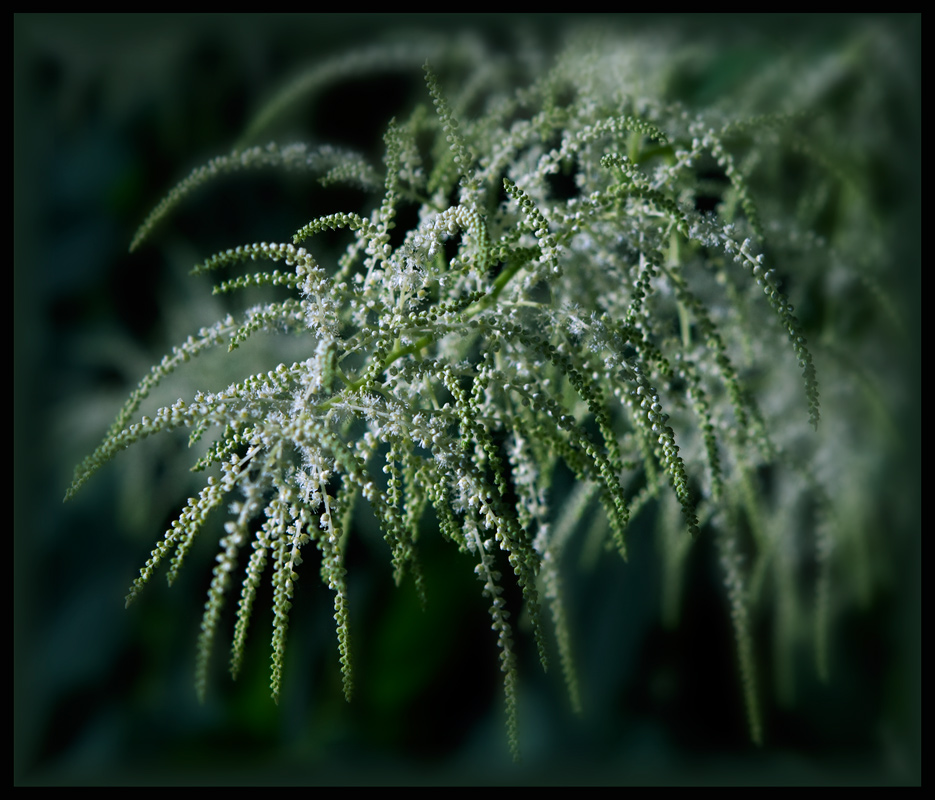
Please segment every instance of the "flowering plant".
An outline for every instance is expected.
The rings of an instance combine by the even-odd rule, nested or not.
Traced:
[[[747,81],[729,102],[699,109],[672,90],[692,57],[650,43],[587,32],[574,35],[550,67],[535,49],[509,60],[472,39],[370,49],[319,66],[276,98],[231,153],[214,159],[177,184],[139,229],[130,249],[144,247],[175,208],[203,184],[229,172],[265,168],[309,171],[326,187],[346,184],[366,193],[366,208],[316,216],[285,240],[234,245],[203,260],[194,272],[221,275],[214,292],[286,291],[192,334],[143,377],[99,446],[76,470],[68,498],[117,452],[152,434],[184,429],[211,443],[193,468],[208,476],[160,540],[128,592],[128,605],[165,560],[171,584],[212,510],[228,507],[199,636],[195,686],[203,698],[223,607],[233,590],[238,596],[230,667],[235,677],[241,666],[255,599],[265,575],[273,587],[271,693],[278,700],[292,600],[304,560],[317,549],[322,580],[332,593],[345,696],[352,693],[351,626],[345,554],[356,526],[375,520],[383,534],[396,582],[411,578],[423,594],[418,539],[436,533],[473,560],[499,650],[511,750],[519,752],[515,614],[503,589],[516,585],[544,668],[556,648],[573,707],[581,704],[562,590],[563,551],[575,534],[595,537],[627,559],[629,529],[638,516],[658,521],[669,620],[677,618],[681,567],[695,537],[712,537],[720,554],[751,738],[763,738],[751,615],[772,594],[782,651],[812,630],[817,670],[825,676],[832,559],[853,546],[835,522],[833,489],[816,469],[809,437],[821,418],[815,349],[787,291],[862,279],[873,287],[877,239],[867,235],[868,208],[847,153],[834,150],[837,120],[822,115],[835,75],[803,70],[803,81],[788,81],[789,63]],[[406,116],[387,122],[382,163],[334,146],[252,144],[276,114],[329,80],[376,69],[422,71],[422,98]],[[240,376],[139,416],[144,400],[167,376],[211,348],[235,348],[263,332],[300,338],[305,356]],[[793,86],[779,109],[764,106],[778,82]],[[350,239],[339,255],[322,242],[334,231]],[[814,332],[833,337],[830,319],[811,319]],[[544,621],[544,606],[553,619],[554,644]]]

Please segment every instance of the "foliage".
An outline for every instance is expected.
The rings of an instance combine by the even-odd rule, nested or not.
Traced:
[[[699,104],[683,83],[697,68],[698,54],[669,42],[629,39],[578,30],[554,59],[529,44],[510,59],[470,37],[367,50],[321,64],[272,100],[237,148],[197,169],[170,191],[133,237],[132,251],[146,245],[180,202],[226,172],[261,169],[301,170],[317,176],[322,186],[348,185],[367,194],[367,209],[316,215],[287,241],[240,244],[207,257],[194,272],[219,275],[216,295],[268,289],[270,298],[188,336],[142,379],[97,449],[77,469],[66,500],[118,452],[151,435],[187,428],[191,441],[210,440],[194,468],[209,475],[153,550],[126,597],[129,605],[164,560],[171,584],[211,512],[226,503],[228,512],[203,613],[195,683],[203,698],[223,607],[232,591],[238,593],[230,669],[240,670],[257,592],[264,579],[273,586],[271,696],[279,698],[290,611],[303,560],[318,550],[321,580],[334,593],[334,616],[346,698],[352,694],[351,625],[345,557],[354,526],[373,518],[383,532],[396,584],[410,578],[422,594],[419,536],[439,535],[473,560],[499,649],[511,750],[519,756],[516,607],[508,607],[506,587],[517,586],[544,669],[555,645],[573,705],[581,705],[562,590],[563,549],[598,508],[589,532],[626,559],[631,522],[657,508],[669,624],[678,617],[681,566],[695,537],[717,542],[751,737],[764,737],[751,618],[766,606],[775,609],[778,659],[809,639],[819,675],[826,678],[830,586],[835,560],[867,550],[860,530],[845,530],[836,520],[837,487],[821,470],[818,354],[840,346],[829,286],[869,286],[886,303],[875,268],[881,239],[858,151],[840,147],[840,130],[855,130],[875,99],[836,100],[861,58],[852,51],[817,64],[777,63],[740,82],[721,103]],[[253,145],[271,119],[330,81],[387,69],[419,72],[425,78],[420,100],[386,125],[382,161],[334,145]],[[211,348],[235,349],[260,332],[294,337],[304,344],[305,359],[276,364],[139,416],[148,394],[168,376]],[[805,322],[789,299],[795,290],[811,308]],[[792,86],[777,109],[775,86]],[[334,254],[335,231],[348,243]]]

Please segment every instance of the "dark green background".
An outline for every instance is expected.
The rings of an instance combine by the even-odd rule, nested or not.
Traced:
[[[706,544],[698,548],[686,590],[694,598],[678,635],[660,629],[655,552],[638,530],[629,566],[608,558],[570,590],[588,718],[576,723],[567,711],[558,665],[544,678],[522,634],[521,719],[525,763],[515,768],[507,760],[496,647],[471,565],[444,547],[426,547],[429,608],[422,614],[409,584],[397,592],[380,549],[361,544],[352,552],[351,615],[357,694],[349,706],[340,697],[329,594],[318,585],[311,562],[292,615],[282,701],[277,708],[268,697],[268,616],[256,616],[245,675],[235,685],[222,673],[225,634],[218,641],[216,671],[206,706],[196,704],[192,683],[195,644],[211,549],[195,553],[172,591],[158,576],[132,611],[123,611],[123,596],[165,521],[155,520],[146,536],[129,537],[115,516],[113,472],[103,471],[72,504],[60,503],[74,465],[104,428],[68,432],[55,418],[70,401],[104,384],[118,390],[124,377],[92,362],[79,345],[90,333],[129,335],[156,357],[164,350],[157,297],[165,279],[157,247],[130,258],[126,251],[131,234],[157,199],[191,167],[227,150],[265,99],[301,66],[396,28],[477,28],[505,47],[520,22],[551,38],[576,17],[234,16],[14,16],[14,782],[19,784],[472,782],[675,783],[914,783],[920,781],[920,648],[919,446],[913,434],[880,497],[899,489],[912,512],[910,530],[892,532],[900,579],[865,612],[845,615],[835,636],[835,679],[828,689],[805,682],[797,708],[767,717],[767,746],[757,752],[746,740],[727,614]],[[702,103],[776,51],[833,46],[855,25],[887,25],[904,45],[912,81],[893,86],[895,102],[909,122],[891,165],[904,191],[893,284],[896,295],[914,298],[903,312],[918,343],[921,16],[874,18],[607,17],[624,31],[679,26],[720,43],[719,67],[690,89]],[[222,245],[287,236],[308,212],[293,206],[314,184],[260,179],[222,207],[231,217],[183,209],[177,226],[209,254]],[[356,84],[331,94],[289,122],[377,154],[384,125],[410,84],[389,78],[374,90]],[[907,396],[918,398],[919,352],[901,352]],[[362,118],[351,98],[375,108]],[[919,432],[917,409],[905,425]]]

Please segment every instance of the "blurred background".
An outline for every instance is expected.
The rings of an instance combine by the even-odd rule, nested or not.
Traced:
[[[885,77],[900,141],[885,166],[894,227],[892,289],[912,344],[891,345],[901,444],[877,455],[889,482],[871,487],[888,551],[889,579],[879,583],[865,607],[838,615],[832,635],[832,681],[828,687],[803,677],[794,708],[767,708],[765,748],[748,744],[729,621],[711,544],[700,543],[690,565],[683,622],[675,633],[659,625],[660,577],[651,537],[635,535],[629,566],[608,557],[567,578],[586,716],[571,715],[558,666],[543,676],[528,636],[520,635],[522,765],[508,762],[496,644],[470,563],[424,536],[428,608],[420,612],[411,583],[395,589],[384,552],[366,537],[349,552],[355,698],[349,706],[342,698],[330,594],[319,585],[311,559],[291,616],[282,699],[276,707],[268,692],[270,614],[259,611],[253,621],[244,672],[235,684],[227,677],[223,623],[207,703],[198,705],[193,686],[195,644],[215,546],[205,534],[171,591],[158,574],[135,607],[125,612],[123,597],[156,540],[197,483],[172,468],[176,454],[191,462],[183,445],[145,442],[136,456],[122,455],[66,506],[61,501],[75,465],[94,448],[134,384],[181,338],[220,316],[207,287],[180,271],[221,248],[249,241],[281,240],[314,215],[359,207],[363,197],[345,189],[321,195],[312,177],[257,174],[210,189],[182,207],[154,245],[128,255],[131,234],[168,189],[194,167],[229,150],[266,100],[304,67],[356,45],[418,29],[435,36],[471,29],[507,49],[521,27],[549,42],[578,19],[572,16],[14,16],[14,780],[15,784],[262,783],[801,783],[908,784],[920,782],[920,593],[919,240],[921,17],[608,17],[624,31],[688,30],[721,48],[718,67],[687,88],[700,103],[775,52],[836,47],[859,26],[883,26],[901,51]],[[283,143],[297,136],[354,147],[379,163],[386,120],[410,106],[423,81],[418,70],[373,81],[342,80],[287,117],[276,135]]]

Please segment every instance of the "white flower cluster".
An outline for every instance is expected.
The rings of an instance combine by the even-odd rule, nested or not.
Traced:
[[[579,705],[559,572],[562,552],[582,520],[625,557],[629,522],[648,506],[672,504],[682,515],[682,539],[708,534],[718,537],[753,738],[761,736],[752,650],[750,576],[776,570],[775,592],[794,591],[775,554],[819,552],[822,570],[837,551],[828,525],[814,548],[741,541],[756,514],[758,474],[780,483],[792,457],[771,436],[776,424],[757,396],[763,386],[788,390],[797,363],[800,416],[819,421],[817,377],[804,329],[782,287],[817,281],[830,262],[844,270],[832,236],[801,231],[802,224],[833,226],[835,198],[827,169],[784,170],[788,151],[807,164],[801,142],[818,133],[805,114],[734,116],[723,110],[694,113],[665,93],[670,82],[644,73],[662,60],[644,41],[628,49],[597,36],[578,40],[551,67],[532,55],[524,64],[540,64],[526,86],[507,90],[489,59],[463,82],[447,77],[464,64],[448,59],[444,82],[426,65],[422,104],[408,120],[389,122],[380,169],[359,154],[302,145],[244,147],[196,169],[158,205],[134,238],[134,249],[185,195],[222,172],[271,166],[313,170],[330,183],[352,183],[368,192],[366,210],[333,213],[310,220],[287,243],[261,242],[228,248],[202,262],[195,272],[235,271],[215,288],[219,292],[274,288],[279,300],[256,304],[192,335],[154,367],[128,401],[102,445],[78,468],[69,496],[118,451],[151,434],[181,428],[214,440],[196,467],[216,471],[158,544],[130,592],[131,599],[173,548],[172,577],[211,510],[236,493],[220,545],[203,619],[198,658],[198,693],[205,692],[208,656],[243,548],[253,548],[240,585],[232,670],[239,669],[251,609],[266,568],[272,572],[274,623],[272,694],[278,698],[290,609],[304,551],[313,542],[321,556],[321,580],[334,594],[334,616],[346,694],[350,693],[349,613],[343,551],[359,506],[366,505],[383,533],[397,581],[410,574],[423,591],[417,546],[427,521],[474,560],[499,646],[511,746],[517,750],[517,667],[506,581],[519,587],[545,665],[539,596],[549,603],[569,692]],[[307,343],[295,363],[266,366],[218,391],[203,391],[135,421],[149,392],[180,365],[212,347],[235,348],[255,334],[285,332]],[[394,68],[413,64],[413,53],[381,50],[314,72],[283,95],[286,99],[336,76],[354,75],[388,57]],[[325,258],[320,236],[332,230],[351,240],[341,256]],[[686,544],[673,545],[666,565],[675,581]],[[817,479],[797,483],[794,491],[820,493]],[[481,59],[483,53],[465,44],[458,57]],[[564,496],[558,473],[573,477],[574,488]],[[786,207],[802,191],[810,202]],[[775,198],[761,187],[779,180]]]

